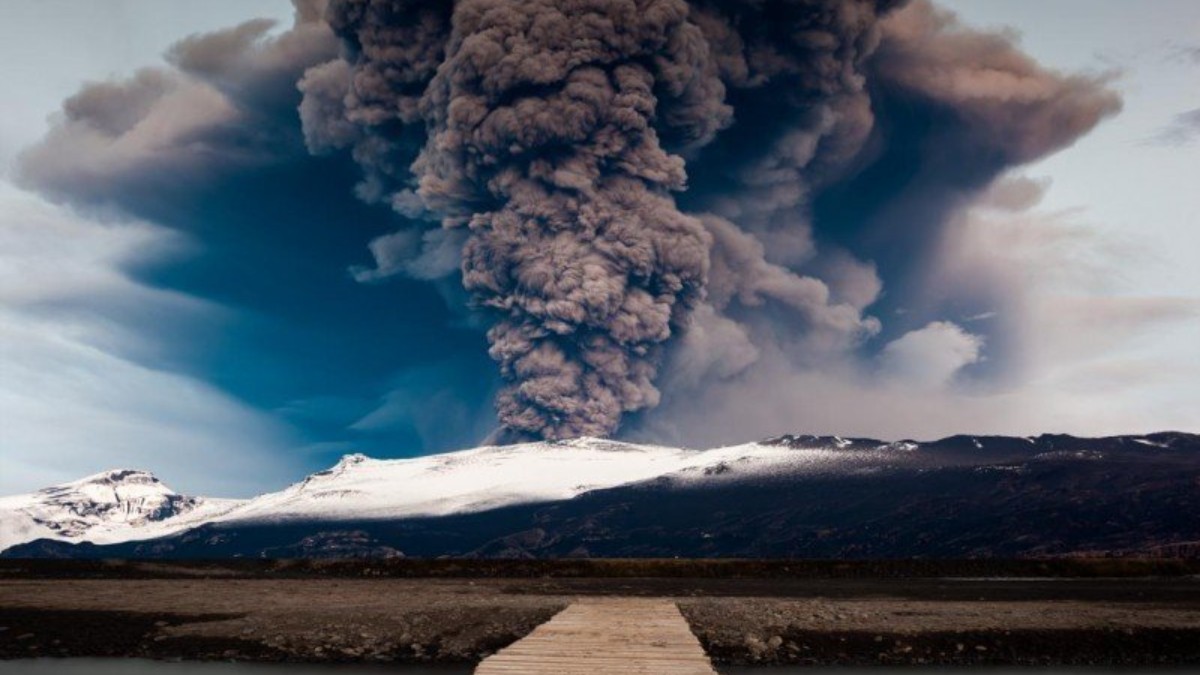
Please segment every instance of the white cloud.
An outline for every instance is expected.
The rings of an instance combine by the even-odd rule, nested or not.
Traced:
[[[127,278],[118,267],[132,256],[164,251],[172,242],[171,234],[143,223],[92,222],[0,183],[0,464],[0,494],[30,490],[92,472],[120,466],[149,469],[177,489],[228,494],[275,488],[292,476],[284,459],[288,441],[285,429],[210,386],[182,374],[147,367],[128,357],[144,350],[143,337],[123,327],[104,309],[121,308],[165,320],[198,313],[215,319],[219,310],[187,297],[147,288]]]
[[[979,362],[983,349],[984,338],[965,331],[954,323],[940,321],[933,322],[918,330],[911,331],[886,345],[880,355],[880,369],[885,379],[924,389],[939,388],[950,384],[957,373],[964,367]]]

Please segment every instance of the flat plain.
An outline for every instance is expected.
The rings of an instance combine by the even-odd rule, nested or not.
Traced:
[[[6,561],[0,568],[0,657],[89,656],[332,662],[477,662],[521,638],[577,600],[599,597],[659,598],[675,604],[709,656],[718,664],[1104,664],[1147,665],[1200,663],[1200,582],[1195,563],[1019,563],[990,565],[977,563],[756,563],[666,562],[538,563],[502,562],[175,563]]]

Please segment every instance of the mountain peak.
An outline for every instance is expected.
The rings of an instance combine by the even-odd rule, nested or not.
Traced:
[[[74,481],[42,490],[42,492],[71,486],[94,485],[116,486],[123,485],[145,485],[162,486],[166,491],[170,492],[155,475],[147,471],[136,469],[119,468],[100,472]]]
[[[362,453],[350,453],[342,456],[340,460],[335,465],[333,469],[350,467],[362,464],[373,460],[373,459]]]
[[[94,512],[115,509],[128,513],[148,508],[152,511],[161,512],[169,504],[186,502],[190,499],[179,494],[166,485],[150,472],[133,469],[112,469],[87,476],[78,480],[45,488],[35,494],[36,498],[46,504],[53,504],[77,513]]]
[[[122,539],[130,532],[145,532],[147,536],[174,531],[174,522],[182,527],[196,518],[215,515],[231,508],[237,500],[211,500],[178,494],[150,472],[136,469],[120,468],[99,472],[74,481],[45,488],[31,494],[0,498],[0,550],[15,541],[39,537],[67,540],[105,541]]]
[[[632,451],[644,450],[655,446],[640,445],[616,440],[590,436],[572,438],[552,441],[545,441],[534,444],[552,447],[562,447],[601,451],[627,452]]]

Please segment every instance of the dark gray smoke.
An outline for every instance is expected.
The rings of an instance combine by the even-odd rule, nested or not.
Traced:
[[[694,185],[688,207],[713,212],[754,233],[768,247],[772,262],[801,263],[813,254],[808,207],[813,191],[837,176],[857,156],[872,131],[874,119],[863,66],[880,42],[880,17],[901,2],[821,0],[746,2],[738,0],[697,0],[692,13],[712,45],[739,122],[690,166]]]
[[[326,299],[321,346],[373,382],[400,364],[454,356],[454,372],[478,373],[477,325],[485,325],[503,382],[490,373],[456,383],[456,397],[475,403],[499,387],[498,406],[505,435],[543,437],[608,434],[628,419],[626,434],[698,445],[801,428],[885,436],[914,433],[880,378],[947,362],[940,387],[1018,373],[1030,316],[1022,310],[1025,284],[1012,269],[960,242],[970,208],[1016,168],[1069,146],[1121,106],[1106,78],[1049,71],[1019,50],[1010,34],[975,31],[924,0],[296,0],[295,22],[279,33],[263,20],[183,40],[167,53],[167,63],[122,80],[88,84],[66,102],[46,138],[23,154],[18,174],[24,184],[74,204],[109,206],[195,234],[215,253],[201,274],[179,276],[168,284],[210,283],[221,301],[302,313],[310,325],[316,296]],[[353,287],[346,268],[361,283],[405,276],[386,288]],[[341,337],[353,325],[363,328],[352,348]],[[313,393],[330,384],[324,371],[313,377]],[[383,408],[416,406],[389,395]],[[272,349],[300,335],[281,330]],[[360,265],[366,240],[375,265]]]
[[[1097,78],[1064,77],[1041,69],[1002,36],[959,30],[953,19],[920,0],[901,10],[900,0],[333,0],[325,18],[343,44],[343,56],[306,71],[301,116],[311,152],[349,148],[366,175],[357,192],[364,200],[388,203],[411,227],[371,245],[378,268],[358,272],[365,281],[399,273],[428,280],[449,271],[457,253],[464,288],[491,318],[490,351],[506,383],[496,402],[502,424],[511,435],[553,438],[614,432],[625,414],[658,406],[657,370],[669,339],[691,330],[676,346],[667,383],[674,397],[739,377],[767,354],[802,368],[844,358],[883,329],[880,321],[864,312],[882,297],[879,265],[896,269],[921,261],[887,237],[905,239],[925,251],[955,204],[973,195],[1005,170],[1067,145],[1120,105]],[[928,218],[897,217],[888,234],[861,230],[904,202],[891,191],[912,175]],[[819,197],[840,190],[824,225],[814,229]],[[906,151],[908,143],[940,129],[944,141]],[[972,147],[974,155],[946,172],[938,163]],[[907,237],[911,220],[931,235]]]
[[[808,172],[824,171],[855,153],[872,126],[858,63],[874,48],[876,15],[892,2],[821,0],[687,3],[683,0],[466,0],[451,2],[340,0],[330,6],[327,19],[345,44],[345,57],[309,70],[300,86],[306,95],[301,110],[310,149],[318,152],[349,146],[366,171],[361,197],[386,201],[409,218],[437,218],[445,228],[469,232],[462,250],[462,281],[477,305],[494,313],[489,349],[508,384],[497,400],[501,423],[514,434],[554,438],[614,432],[625,413],[652,407],[660,400],[654,382],[663,343],[683,329],[703,296],[714,237],[721,245],[724,272],[741,265],[749,275],[741,284],[741,298],[773,298],[817,324],[852,333],[871,330],[855,306],[831,303],[827,286],[766,261],[764,247],[731,223],[762,234],[777,261],[799,261],[810,251],[807,224],[792,222],[808,191]],[[774,113],[763,148],[712,179],[723,187],[700,209],[715,212],[706,223],[679,210],[674,197],[688,185],[684,157],[698,158],[733,120],[727,89],[741,89],[745,103],[769,105]],[[412,250],[414,236],[383,242],[374,250],[382,268],[406,269],[391,249]]]
[[[188,37],[173,46],[166,55],[170,67],[144,68],[128,79],[84,84],[79,92],[67,99],[45,138],[22,154],[17,180],[52,197],[80,203],[131,204],[164,201],[164,195],[175,194],[228,172],[284,162],[304,156],[304,147],[295,128],[296,81],[311,65],[326,62],[338,53],[338,41],[323,20],[323,0],[295,0],[294,25],[275,36],[272,21],[252,20],[231,28]]]
[[[1034,283],[1002,252],[961,244],[971,205],[996,199],[994,187],[1016,168],[1067,147],[1121,108],[1121,98],[1107,86],[1107,76],[1065,74],[1045,68],[1020,50],[1010,34],[975,31],[925,0],[916,0],[876,21],[845,49],[845,68],[819,68],[820,73],[845,72],[849,76],[821,81],[846,83],[834,99],[866,101],[869,118],[844,113],[841,119],[862,119],[872,127],[865,138],[847,121],[844,134],[816,135],[801,123],[805,100],[818,110],[825,106],[820,94],[793,104],[792,121],[771,128],[780,111],[763,103],[784,95],[729,88],[738,120],[688,166],[692,184],[684,202],[719,212],[748,233],[724,227],[725,235],[717,238],[708,288],[712,310],[697,311],[693,329],[675,344],[663,381],[664,401],[640,421],[639,436],[661,442],[718,443],[799,428],[816,432],[898,435],[977,432],[1004,415],[1013,402],[976,396],[989,387],[1010,387],[1033,354],[1026,335],[1044,340],[1046,319],[1026,307]],[[767,138],[808,137],[812,159],[789,179],[780,171],[779,187],[792,186],[801,199],[778,200],[787,206],[767,223],[790,222],[785,232],[765,231],[737,209],[719,210],[758,191],[732,167],[789,165],[773,161],[752,142],[757,132]],[[803,277],[795,271],[817,276],[829,291],[829,313],[810,301],[809,317],[842,317],[842,322],[807,319],[764,291],[763,279],[787,280],[799,287]],[[926,378],[939,370],[937,359],[927,358],[935,349],[958,369],[940,383],[946,394],[921,399],[887,381],[896,372],[920,372]],[[732,267],[716,262],[758,244],[782,271],[760,263]],[[882,322],[864,318],[856,342],[847,308],[870,309]],[[1052,239],[1054,228],[1029,222],[1021,237]],[[1028,207],[1040,197],[1040,189],[1008,197]],[[812,257],[798,265],[778,250]],[[787,295],[822,300],[809,282],[810,293]],[[865,341],[860,337],[872,328],[880,332]],[[793,234],[793,249],[780,235]],[[836,40],[820,41],[836,52]],[[741,150],[727,139],[740,139]]]
[[[424,202],[445,215],[444,225],[472,231],[463,251],[463,283],[480,305],[496,311],[498,318],[488,333],[491,353],[509,384],[497,397],[500,419],[511,432],[553,438],[612,433],[624,413],[656,405],[660,396],[653,383],[660,345],[682,326],[701,291],[708,264],[708,237],[701,223],[677,210],[670,193],[685,187],[684,160],[663,149],[656,126],[692,143],[706,139],[729,117],[702,34],[688,19],[688,7],[678,0],[639,2],[483,0],[458,3],[445,61],[431,84],[425,104],[430,138],[415,166]]]

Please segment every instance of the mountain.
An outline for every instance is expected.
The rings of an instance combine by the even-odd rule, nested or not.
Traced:
[[[150,473],[128,469],[106,471],[71,482],[43,489],[35,493],[0,498],[0,550],[34,539],[112,543],[165,536],[206,522],[241,504],[241,500],[213,499],[182,495],[175,492]]]
[[[584,438],[552,443],[532,443],[480,448],[403,460],[374,460],[360,454],[345,455],[334,467],[311,475],[286,489],[249,500],[218,500],[178,495],[146,472],[119,469],[18,497],[0,498],[0,550],[40,538],[103,544],[160,537],[208,522],[228,527],[241,524],[391,520],[479,512],[517,504],[563,501],[592,490],[630,484],[674,474],[687,475],[720,472],[731,462],[740,462],[745,470],[759,471],[794,470],[805,464],[813,470],[845,469],[870,457],[872,452],[836,452],[836,443],[816,443],[799,451],[772,444],[749,444],[702,451]]]
[[[754,443],[702,451],[589,439],[481,448],[404,460],[374,460],[356,454],[283,490],[241,502],[180,497],[149,481],[183,505],[125,519],[120,508],[103,510],[86,528],[61,525],[48,536],[40,530],[26,532],[21,541],[6,533],[7,557],[207,557],[422,556],[555,557],[559,556],[650,557],[944,557],[1127,554],[1151,555],[1195,551],[1200,533],[1200,437],[1180,432],[1090,439],[1059,435],[1024,438],[956,436],[928,443],[789,435]],[[0,523],[10,521],[10,502],[45,504],[53,492],[94,481],[96,477],[0,503]]]

